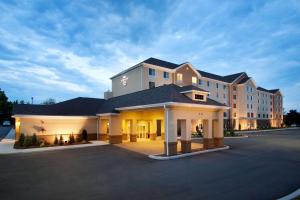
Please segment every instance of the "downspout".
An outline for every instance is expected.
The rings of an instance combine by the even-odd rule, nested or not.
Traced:
[[[164,109],[166,112],[166,120],[165,118],[166,124],[166,132],[168,132],[164,134],[166,134],[166,144],[167,156],[169,156],[169,147],[168,143],[169,139],[169,134],[168,125],[169,111],[165,104],[164,105]]]

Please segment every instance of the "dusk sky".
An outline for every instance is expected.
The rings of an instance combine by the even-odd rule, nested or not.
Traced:
[[[115,74],[149,57],[153,57],[176,63],[190,62],[198,69],[221,75],[225,75],[244,71],[255,80],[257,85],[269,89],[280,88],[284,96],[284,107],[286,111],[292,108],[300,109],[300,1],[264,1],[260,0],[254,1],[191,1],[160,0],[156,1],[74,1],[50,0],[32,1],[0,1],[0,88],[5,91],[10,100],[20,100],[31,101],[30,97],[34,97],[34,103],[39,103],[50,97],[60,101],[80,96],[102,98],[104,91],[110,89],[111,82],[109,78]]]

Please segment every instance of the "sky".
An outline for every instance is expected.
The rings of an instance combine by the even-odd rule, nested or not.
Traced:
[[[0,88],[5,91],[10,100],[21,100],[30,101],[34,96],[34,103],[40,103],[48,98],[54,98],[57,102],[77,97],[90,97],[103,98],[103,92],[111,88],[111,76],[148,58],[153,57],[176,63],[190,62],[198,69],[221,75],[241,72],[245,72],[254,79],[257,85],[269,89],[280,88],[284,96],[284,110],[300,109],[300,1],[296,0],[270,1],[255,0],[251,1],[216,1],[172,0],[136,1],[116,0],[112,1],[52,0],[31,1],[27,0],[7,1],[2,0],[0,4]]]

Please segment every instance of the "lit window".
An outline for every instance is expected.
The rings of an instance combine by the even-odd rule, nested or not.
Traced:
[[[192,84],[196,85],[197,83],[197,77],[192,77]]]
[[[155,76],[155,69],[149,68],[148,74],[150,75],[148,76]]]
[[[163,72],[163,75],[164,79],[169,79],[169,72]]]
[[[177,80],[178,82],[182,82],[183,75],[181,73],[177,73]]]

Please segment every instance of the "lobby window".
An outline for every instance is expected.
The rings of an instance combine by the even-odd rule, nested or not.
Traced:
[[[148,75],[151,76],[155,77],[155,69],[149,68]]]
[[[236,104],[233,104],[233,108],[236,108]]]
[[[155,82],[151,82],[150,80],[149,85],[149,89],[154,88],[155,88]]]
[[[192,77],[192,84],[195,85],[197,84],[197,77]]]
[[[210,82],[208,80],[207,82],[207,87],[211,86],[210,85]]]
[[[183,75],[181,73],[177,73],[177,80],[178,82],[182,82],[183,78]]]
[[[236,91],[236,86],[233,86],[233,91]]]
[[[169,72],[163,72],[163,78],[165,79],[169,79]]]
[[[237,98],[236,95],[233,95],[233,99],[237,100],[235,99]]]
[[[204,96],[199,94],[195,94],[195,99],[200,100],[204,100]]]

